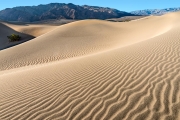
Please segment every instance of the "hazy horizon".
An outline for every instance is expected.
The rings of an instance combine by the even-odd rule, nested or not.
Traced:
[[[36,6],[41,4],[58,3],[72,3],[76,5],[87,5],[94,6],[107,7],[117,9],[121,11],[126,11],[128,12],[137,10],[152,9],[157,9],[174,8],[179,7],[180,1],[176,0],[170,0],[172,1],[164,0],[163,2],[161,1],[150,0],[152,1],[135,0],[137,1],[129,0],[124,1],[126,0],[121,1],[115,0],[108,0],[105,2],[101,0],[100,1],[90,0],[70,0],[39,0],[37,1],[33,0],[24,2],[24,0],[19,0],[13,1],[8,0],[1,2],[4,3],[0,5],[0,10],[6,9],[7,8],[11,8],[21,6]]]

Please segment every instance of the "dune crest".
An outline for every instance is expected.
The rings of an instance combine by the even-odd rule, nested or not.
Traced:
[[[161,17],[148,17],[144,19],[138,21],[134,21],[126,23],[119,23],[97,20],[86,20],[74,22],[69,24],[57,27],[46,33],[30,41],[7,50],[1,52],[1,59],[0,64],[4,64],[0,68],[0,70],[4,70],[33,65],[46,63],[56,61],[63,60],[71,58],[84,56],[119,48],[134,44],[157,36],[162,34],[168,31],[172,28],[177,17],[170,18],[166,15]],[[8,65],[3,63],[8,62]],[[18,53],[16,51],[22,51]]]
[[[133,21],[125,23],[115,23],[97,20],[85,20],[72,23],[58,27],[32,40],[14,47],[1,51],[0,52],[0,119],[25,119],[27,120],[38,119],[73,120],[71,119],[79,120],[83,119],[88,120],[124,120],[176,120],[180,119],[180,45],[180,33],[179,35],[180,25],[179,21],[180,12],[157,17],[152,16],[137,21]]]

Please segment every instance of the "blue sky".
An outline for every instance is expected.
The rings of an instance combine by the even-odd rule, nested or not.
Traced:
[[[106,7],[114,8],[123,11],[127,11],[127,12],[135,10],[148,9],[152,9],[156,8],[159,9],[173,7],[180,7],[180,0],[2,0],[0,6],[0,10],[7,8],[10,8],[18,6],[29,6],[42,4],[53,3],[71,3],[79,5],[90,5]]]

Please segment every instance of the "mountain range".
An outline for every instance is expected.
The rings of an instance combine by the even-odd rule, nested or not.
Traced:
[[[7,21],[12,21],[27,22],[31,22],[47,20],[54,19],[58,20],[59,19],[74,19],[78,20],[87,19],[104,19],[119,18],[127,16],[140,16],[157,15],[161,15],[165,14],[169,12],[175,12],[180,10],[180,8],[176,8],[158,9],[152,9],[140,10],[129,12],[119,11],[119,10],[106,7],[102,7],[83,5],[84,6],[75,5],[71,3],[67,4],[61,3],[50,3],[50,4],[34,6],[23,6],[11,8],[7,8],[3,10],[0,11],[0,20]]]
[[[3,9],[5,10],[0,11],[0,20],[11,21],[29,22],[40,21],[50,19],[101,19],[118,18],[126,16],[134,16],[134,14],[129,13],[110,8],[92,6],[84,5],[83,6],[75,5],[71,3],[67,4],[61,3],[51,3],[46,5],[30,6],[23,6],[11,8]]]
[[[131,14],[140,15],[162,15],[167,13],[172,12],[180,11],[180,7],[178,8],[173,8],[159,9],[150,9],[142,10],[132,11]]]

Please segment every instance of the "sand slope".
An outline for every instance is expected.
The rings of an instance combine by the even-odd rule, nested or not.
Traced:
[[[1,50],[17,45],[27,41],[31,40],[36,37],[40,36],[54,29],[60,25],[39,24],[34,24],[18,23],[9,23],[0,21],[0,50]],[[20,35],[22,39],[20,41],[16,42],[9,42],[8,38],[6,37],[12,34],[16,34]]]
[[[0,23],[0,50],[13,46],[24,42],[29,40],[35,38],[34,36],[27,34],[19,32],[15,30],[1,22]],[[22,37],[21,41],[17,42],[12,42],[10,43],[7,37],[8,36],[12,34],[17,34],[21,36]]]
[[[162,18],[158,17],[150,17],[142,20],[125,23],[119,23],[103,21],[95,20],[87,20],[75,22],[65,25],[59,27],[30,41],[2,52],[1,53],[0,57],[2,66],[0,66],[0,70],[8,69],[37,64],[51,62],[49,61],[65,60],[63,59],[78,57],[106,51],[130,45],[141,41],[146,40],[164,33],[171,29],[174,19],[169,19],[169,16],[163,16]],[[8,65],[3,63],[8,62]],[[16,52],[20,50],[22,52]]]
[[[88,120],[94,119],[111,120],[165,120],[176,120],[180,119],[180,33],[180,25],[179,20],[180,13],[177,12],[157,17],[152,16],[147,18],[126,23],[114,23],[105,21],[93,20],[88,20],[71,23],[57,28],[30,41],[0,52],[0,119],[7,120],[11,119],[40,120],[45,119],[49,120],[53,119],[58,120],[65,119],[70,120],[74,119],[79,120],[83,119]]]

